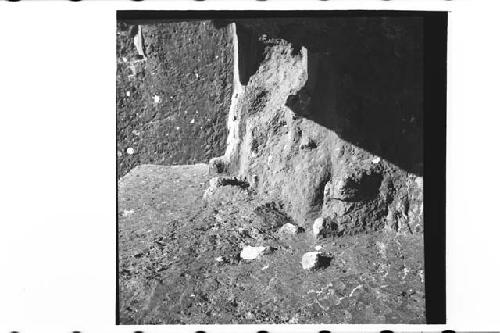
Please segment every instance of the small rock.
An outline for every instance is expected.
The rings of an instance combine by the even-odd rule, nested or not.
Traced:
[[[219,157],[215,157],[215,158],[210,159],[208,164],[209,170],[209,174],[211,175],[223,173],[226,171],[227,167],[227,163],[223,158]],[[208,152],[210,149],[210,145],[206,145],[205,148]]]
[[[130,97],[130,91],[127,91],[126,94],[127,97]]]
[[[313,224],[313,234],[315,237],[319,237],[323,232],[325,228],[325,219],[322,217],[320,217],[316,219]]]
[[[250,181],[250,186],[253,188],[257,188],[258,186],[258,176],[256,175],[252,175],[250,179],[251,183]]]
[[[317,251],[321,250],[322,246],[321,245],[317,245],[316,247],[315,245],[315,250]]]
[[[192,124],[196,123],[195,122],[195,119],[193,119],[189,122]]]
[[[262,267],[261,271],[262,269],[262,271],[268,269],[269,267],[269,265],[264,265],[266,266]]]
[[[281,234],[284,234],[293,235],[298,233],[298,227],[295,225],[291,223],[286,223],[277,231]]]
[[[245,246],[242,250],[240,254],[240,258],[247,260],[251,260],[255,259],[264,253],[267,249],[267,247],[261,246],[257,247],[249,246]]]
[[[143,256],[144,254],[144,252],[136,251],[135,253],[134,251],[133,257],[135,258],[139,258]]]
[[[425,275],[423,270],[419,270],[418,273],[421,281],[423,284],[425,277]]]
[[[317,147],[316,143],[310,138],[308,137],[302,137],[299,147],[301,149],[313,149]]]
[[[205,191],[203,195],[203,199],[207,199],[212,196],[215,192],[217,188],[224,186],[236,186],[244,190],[248,188],[249,184],[245,182],[239,180],[235,177],[215,177],[211,179],[210,179],[208,188]]]
[[[218,262],[223,262],[224,260],[225,259],[221,256],[218,257],[214,259]]]
[[[320,265],[321,252],[317,251],[313,251],[315,252],[308,252],[303,255],[301,263],[302,263],[302,268],[306,270],[312,270],[318,268]]]
[[[177,126],[176,129],[177,131],[180,130],[180,127]]]
[[[153,98],[155,103],[159,103],[160,101],[160,97],[157,95],[156,94]]]
[[[134,148],[129,147],[126,151],[128,155],[130,155],[134,154],[135,151]]]
[[[133,209],[129,210],[127,210],[125,209],[122,214],[125,217],[129,216],[133,214],[134,214],[135,211]]]
[[[375,157],[372,161],[373,164],[378,164],[380,161],[381,160],[380,157]]]

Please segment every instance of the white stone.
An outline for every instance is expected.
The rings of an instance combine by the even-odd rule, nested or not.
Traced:
[[[325,221],[323,217],[320,217],[316,219],[313,224],[313,235],[317,237],[318,236],[323,232],[324,226]]]
[[[315,245],[315,250],[317,251],[321,250],[322,246],[321,245],[317,245],[316,247]]]
[[[130,91],[127,91],[126,94],[127,97],[130,97]]]
[[[123,216],[126,217],[131,215],[134,214],[135,211],[133,209],[129,210],[126,210],[126,208],[123,212]]]
[[[179,128],[177,125],[176,130],[180,130],[180,126]]]
[[[279,230],[278,232],[284,234],[297,234],[298,232],[298,227],[295,225],[291,223],[285,223]]]
[[[223,257],[221,256],[218,257],[214,259],[218,262],[222,262],[223,261]]]
[[[196,123],[195,122],[195,119],[193,119],[189,122],[192,124]]]
[[[257,258],[262,254],[263,254],[266,249],[266,247],[262,246],[257,247],[249,246],[245,246],[242,250],[240,254],[240,258],[247,260],[252,260]]]
[[[373,164],[378,164],[380,161],[381,160],[380,157],[375,157],[372,161]]]
[[[126,151],[128,155],[130,155],[134,154],[135,151],[134,148],[129,147]]]
[[[308,252],[303,255],[301,263],[302,263],[302,268],[306,270],[311,270],[317,268],[319,264],[320,254],[320,252],[316,251],[312,252]]]
[[[154,98],[154,102],[157,103],[161,102],[160,101],[160,97],[157,95],[156,95],[152,98]]]

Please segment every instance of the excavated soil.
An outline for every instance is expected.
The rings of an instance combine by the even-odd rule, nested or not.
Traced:
[[[278,204],[255,194],[251,188],[237,183],[220,187],[204,200],[203,194],[209,182],[208,167],[205,163],[187,166],[162,166],[144,165],[136,167],[118,182],[119,237],[119,323],[124,324],[157,324],[302,323],[425,323],[425,304],[423,274],[423,234],[402,234],[389,230],[343,237],[314,239],[309,226],[301,233],[285,236],[276,231],[285,222],[295,223]],[[317,245],[331,260],[327,266],[313,271],[305,271],[301,265],[302,254],[314,250]],[[258,246],[269,246],[272,250],[254,260],[242,260],[238,254],[245,245]]]

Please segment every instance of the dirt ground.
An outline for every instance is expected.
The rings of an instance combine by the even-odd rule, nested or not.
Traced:
[[[143,165],[136,167],[118,182],[119,239],[119,323],[124,324],[143,324],[316,323],[425,323],[425,304],[423,274],[423,234],[405,235],[389,230],[343,237],[315,239],[309,227],[296,235],[283,235],[276,230],[286,222],[294,223],[278,205],[254,194],[250,188],[229,185],[218,188],[206,201],[202,197],[210,179],[207,164],[196,164],[185,166],[163,166]],[[314,271],[304,270],[301,265],[302,255],[318,246],[331,260],[328,266]],[[240,259],[240,251],[245,245],[270,247],[271,251],[253,260]]]

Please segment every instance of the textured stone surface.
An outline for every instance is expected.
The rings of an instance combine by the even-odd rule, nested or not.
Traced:
[[[223,154],[226,148],[227,126],[227,116],[231,100],[233,77],[233,60],[232,37],[226,27],[216,28],[211,21],[193,21],[164,24],[159,23],[142,25],[142,39],[145,58],[141,60],[133,41],[138,26],[118,22],[117,32],[117,76],[116,80],[117,106],[117,138],[118,172],[121,177],[135,166],[141,164],[158,164],[162,165],[191,164],[199,162],[206,162],[211,158]],[[125,154],[126,148],[134,148],[135,154]]]
[[[375,18],[356,19],[321,20],[305,28],[311,34],[294,36],[281,28],[290,26],[293,21],[281,20],[282,26],[269,22],[269,33],[260,34],[267,25],[265,21],[238,21],[240,25],[255,32],[253,43],[261,43],[262,55],[248,54],[239,57],[240,62],[261,60],[251,73],[237,99],[233,101],[239,126],[239,142],[235,156],[224,169],[235,175],[252,183],[257,192],[281,203],[293,219],[301,226],[309,228],[317,216],[327,217],[333,222],[329,226],[339,235],[386,228],[422,232],[421,222],[414,230],[407,226],[421,219],[422,207],[413,172],[421,172],[422,162],[421,156],[422,78],[420,21],[414,18],[406,21]],[[408,208],[410,192],[413,199],[412,214]],[[358,49],[363,42],[367,43],[369,51]],[[308,20],[304,19],[295,21],[302,28]],[[367,65],[363,54],[374,61]],[[319,27],[331,29],[321,35]],[[372,28],[369,38],[363,34]],[[391,36],[390,29],[394,29],[398,33]],[[371,77],[368,83],[361,78]],[[352,38],[360,38],[353,45]],[[344,51],[334,53],[336,47]],[[256,174],[259,182],[252,181]],[[322,39],[324,46],[316,42]],[[401,104],[405,108],[400,115]]]

